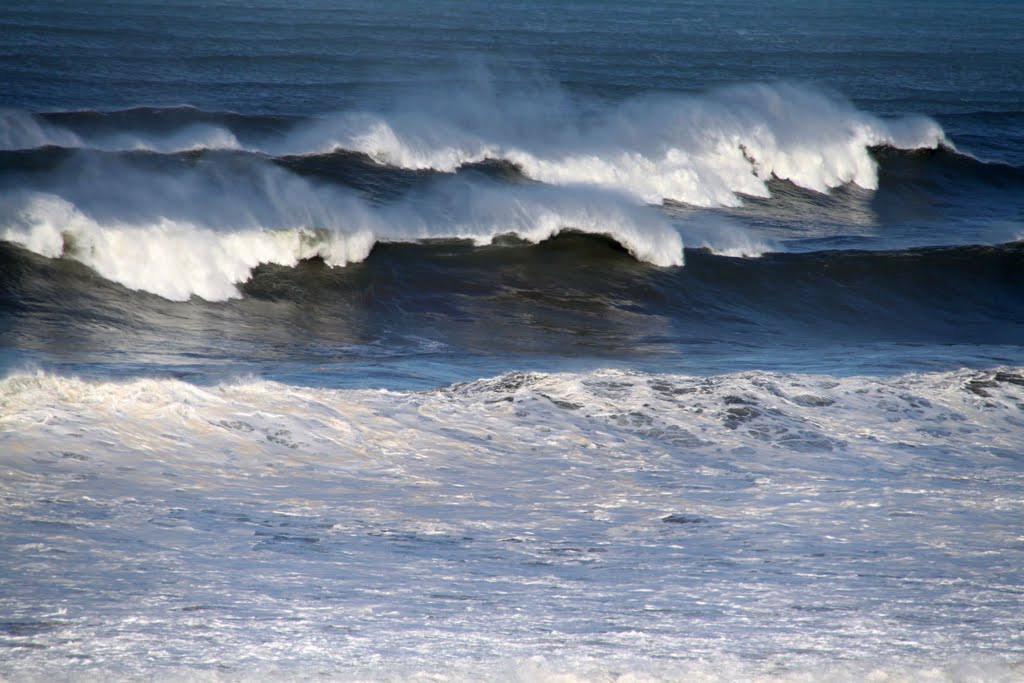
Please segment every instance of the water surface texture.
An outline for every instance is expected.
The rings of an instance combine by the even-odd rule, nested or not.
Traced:
[[[1011,2],[511,2],[178,2],[11,3],[0,8],[0,562],[0,678],[15,680],[491,680],[530,681],[1021,680],[1024,676],[1024,36],[1024,13]]]

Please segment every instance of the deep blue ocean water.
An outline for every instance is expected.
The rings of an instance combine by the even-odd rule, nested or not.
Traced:
[[[1015,2],[510,2],[17,2],[0,7],[0,576],[0,677],[51,678],[647,680],[1014,680],[1023,676],[1024,536],[1024,14]]]

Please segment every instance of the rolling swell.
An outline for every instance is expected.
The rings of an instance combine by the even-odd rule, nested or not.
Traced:
[[[1000,159],[989,164],[956,151],[939,124],[925,117],[878,118],[842,99],[809,87],[783,83],[756,83],[719,89],[692,96],[640,96],[617,103],[571,97],[560,85],[543,81],[501,86],[485,74],[451,97],[442,97],[427,84],[412,93],[401,93],[387,109],[353,109],[310,117],[206,111],[190,107],[139,107],[116,111],[0,112],[0,175],[59,170],[70,155],[52,149],[104,151],[135,163],[147,152],[199,164],[226,164],[235,154],[270,163],[301,177],[354,190],[372,202],[392,201],[444,175],[470,172],[498,182],[521,183],[530,180],[557,186],[589,186],[623,195],[636,202],[729,209],[755,218],[832,220],[831,213],[850,223],[914,221],[935,212],[949,214],[949,197],[963,197],[951,212],[966,218],[975,204],[972,192],[1020,194],[1024,167]],[[993,113],[983,123],[996,139],[1004,135],[1005,114]],[[975,235],[966,241],[996,243],[1018,237],[1003,231],[996,235]],[[1017,220],[1021,202],[1000,195]],[[878,191],[871,197],[858,196],[851,188]],[[993,138],[980,147],[984,152],[999,141]]]
[[[263,265],[241,286],[242,298],[224,302],[173,302],[113,284],[73,261],[45,259],[9,244],[0,244],[0,339],[48,354],[73,354],[74,360],[133,362],[160,356],[169,368],[238,364],[240,358],[286,364],[371,362],[378,357],[445,358],[453,368],[499,352],[507,362],[538,363],[627,358],[641,366],[728,369],[742,366],[751,353],[769,353],[777,366],[812,367],[825,348],[895,344],[909,347],[1019,345],[1024,333],[1024,243],[884,252],[849,251],[767,255],[759,259],[735,259],[688,249],[686,267],[665,269],[638,262],[607,238],[568,233],[534,246],[510,239],[483,248],[461,241],[377,245],[366,260],[338,270],[315,258],[291,267]]]
[[[585,345],[594,342],[587,330],[605,330],[611,344],[640,338],[639,331],[665,325],[663,332],[674,344],[707,339],[738,341],[744,335],[775,337],[783,346],[797,338],[823,340],[945,341],[949,343],[1015,343],[1024,338],[1024,244],[914,249],[888,252],[834,251],[797,254],[773,253],[754,260],[719,256],[702,249],[687,249],[687,267],[665,269],[634,261],[615,241],[598,236],[565,232],[536,246],[512,240],[482,248],[459,242],[378,245],[367,261],[350,268],[360,271],[354,279],[340,278],[336,272],[307,263],[306,269],[260,268],[242,288],[249,298],[282,301],[352,301],[369,295],[375,304],[405,315],[450,317],[453,324],[479,325],[498,320],[511,329],[538,323],[544,332],[576,334]],[[634,322],[638,329],[625,331]]]
[[[849,184],[823,194],[777,178],[766,181],[766,197],[746,197],[741,206],[696,215],[684,204],[667,203],[663,212],[624,195],[590,186],[556,187],[532,181],[518,166],[506,160],[486,159],[461,166],[453,172],[385,166],[360,152],[338,151],[323,154],[273,157],[238,150],[200,150],[167,154],[148,151],[111,152],[51,146],[0,152],[0,237],[47,256],[74,257],[124,285],[181,300],[196,295],[217,301],[239,295],[237,288],[261,262],[288,266],[316,256],[337,267],[364,259],[374,243],[466,238],[484,245],[507,233],[536,243],[567,229],[611,236],[639,259],[667,267],[683,263],[682,243],[727,255],[758,255],[774,251],[814,251],[851,248],[879,250],[950,244],[997,244],[1020,238],[1024,170],[1001,164],[987,164],[947,148],[908,151],[887,147],[871,149],[880,166],[878,190],[871,191]],[[933,227],[935,216],[952,217],[965,225]],[[740,223],[724,222],[716,216],[738,218]]]
[[[1014,189],[1024,187],[1024,168],[1006,163],[983,161],[970,155],[960,153],[946,145],[931,149],[902,150],[887,146],[872,149],[873,155],[879,163],[880,173],[880,184],[897,187],[903,184],[909,184],[938,192],[958,189],[973,189],[980,185],[998,189]]]

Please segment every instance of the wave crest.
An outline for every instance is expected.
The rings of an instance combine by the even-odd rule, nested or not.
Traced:
[[[378,206],[340,189],[315,184],[268,164],[247,159],[229,175],[210,165],[166,173],[140,170],[110,159],[79,163],[53,187],[18,192],[0,200],[0,238],[50,258],[63,257],[80,261],[110,280],[173,300],[185,300],[194,295],[213,301],[241,296],[236,285],[247,280],[255,267],[264,262],[294,267],[300,260],[319,257],[333,267],[364,260],[378,241],[403,242],[436,239],[466,239],[482,246],[507,233],[536,244],[568,229],[612,237],[638,259],[663,267],[683,264],[683,244],[679,233],[659,211],[592,188],[556,188],[535,184],[507,186],[447,177],[394,203]]]

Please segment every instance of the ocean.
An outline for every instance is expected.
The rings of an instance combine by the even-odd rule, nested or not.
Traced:
[[[0,5],[0,680],[620,681],[1024,681],[1024,40],[1024,8],[1014,1],[544,2],[301,0],[71,0]]]

